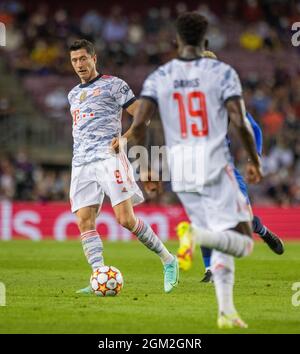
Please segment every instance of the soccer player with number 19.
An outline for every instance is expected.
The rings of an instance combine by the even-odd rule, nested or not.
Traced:
[[[234,257],[243,257],[249,255],[253,250],[252,229],[250,223],[251,219],[245,199],[238,187],[233,171],[229,149],[225,139],[228,131],[228,117],[240,136],[247,153],[252,162],[247,171],[250,183],[258,183],[261,178],[261,165],[257,155],[252,131],[247,122],[239,77],[233,68],[220,61],[203,58],[201,54],[204,48],[204,38],[207,27],[207,19],[195,12],[182,14],[177,21],[178,58],[172,60],[160,67],[149,76],[144,83],[139,106],[129,131],[132,137],[138,142],[145,132],[149,118],[158,108],[162,121],[167,145],[170,149],[170,166],[173,190],[177,193],[192,223],[189,230],[202,246],[213,249],[212,260],[212,269],[219,309],[218,324],[219,328],[247,327],[246,323],[241,320],[235,308],[233,301],[234,271]],[[183,171],[200,162],[203,168],[199,170],[202,178],[178,180],[178,170]],[[186,148],[200,153],[181,156]]]
[[[131,232],[149,249],[158,255],[163,263],[164,273],[164,291],[168,293],[178,284],[178,264],[177,259],[166,248],[154,232],[151,227],[135,216],[133,206],[143,201],[143,196],[134,179],[132,168],[125,154],[122,150],[115,152],[112,148],[113,141],[121,135],[121,121],[122,109],[126,109],[129,114],[133,115],[138,107],[138,103],[132,91],[127,84],[119,78],[100,74],[96,68],[97,58],[93,44],[85,39],[75,41],[70,47],[70,55],[72,66],[82,82],[71,90],[68,96],[73,118],[73,139],[74,137],[70,198],[72,211],[76,214],[78,226],[80,230],[83,249],[88,262],[94,271],[104,265],[102,240],[96,229],[96,218],[103,202],[104,194],[109,196],[117,221]],[[92,294],[91,285],[79,290],[78,293]]]

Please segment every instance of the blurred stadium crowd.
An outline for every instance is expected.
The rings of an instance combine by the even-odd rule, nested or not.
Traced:
[[[99,55],[99,67],[102,72],[119,76],[128,82],[138,96],[143,81],[149,72],[175,55],[173,21],[178,14],[186,10],[197,10],[208,18],[210,25],[208,37],[211,49],[224,61],[234,66],[241,76],[247,108],[261,125],[264,133],[264,151],[263,162],[266,178],[260,185],[251,187],[252,198],[255,203],[264,204],[295,205],[300,202],[300,50],[291,44],[291,24],[300,19],[300,2],[277,0],[248,0],[172,2],[172,6],[165,2],[160,6],[147,7],[143,5],[136,11],[132,6],[125,11],[121,3],[103,11],[100,6],[84,7],[81,13],[73,14],[66,1],[60,1],[59,5],[50,8],[46,3],[40,2],[34,7],[32,1],[27,2],[2,0],[0,4],[0,21],[6,23],[7,35],[7,46],[1,51],[9,71],[16,73],[19,81],[45,119],[52,120],[59,124],[71,125],[67,97],[68,90],[78,83],[69,62],[68,44],[78,38],[86,38],[95,42]],[[68,198],[69,176],[68,166],[58,169],[30,159],[23,151],[13,156],[6,154],[0,158],[0,198],[28,200],[63,200]],[[11,102],[11,98],[0,91],[0,120],[14,113],[17,108]],[[149,144],[156,145],[163,144],[159,119],[153,121]],[[162,202],[174,202],[173,193],[167,192],[160,198]],[[235,146],[238,165],[244,158]],[[124,116],[124,126],[128,124],[129,117]]]

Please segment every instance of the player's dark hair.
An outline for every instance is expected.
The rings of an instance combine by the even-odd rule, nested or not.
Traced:
[[[89,41],[85,39],[78,39],[80,40],[76,40],[70,45],[69,49],[70,53],[71,51],[75,51],[81,49],[86,49],[87,53],[91,55],[92,56],[94,56],[96,53],[94,45]]]
[[[210,40],[206,39],[204,41],[204,48],[205,50],[209,50],[209,41]]]
[[[196,12],[185,12],[178,17],[176,21],[176,29],[178,34],[185,44],[196,46],[200,44],[203,40],[208,27],[208,23],[207,19],[203,16]]]

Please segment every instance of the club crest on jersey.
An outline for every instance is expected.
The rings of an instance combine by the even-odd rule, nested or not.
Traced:
[[[86,99],[87,95],[87,91],[83,91],[80,96],[80,102],[82,102]]]
[[[97,88],[93,91],[93,95],[94,97],[99,96],[101,91],[100,92],[100,88]]]

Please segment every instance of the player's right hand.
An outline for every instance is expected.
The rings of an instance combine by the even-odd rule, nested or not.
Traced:
[[[112,140],[111,144],[111,148],[115,153],[119,153],[119,145],[120,147],[119,139],[118,137],[114,137]]]
[[[259,164],[255,164],[252,162],[248,162],[246,168],[246,179],[248,183],[252,184],[256,184],[260,182],[263,176],[262,172],[262,168],[260,162]]]
[[[155,172],[152,171],[152,174],[150,170],[141,174],[141,180],[143,184],[145,191],[150,197],[150,198],[154,198],[155,197],[163,192],[162,184]]]
[[[144,181],[143,183],[145,191],[149,196],[151,198],[153,198],[161,194],[162,192],[162,185],[160,181]]]

